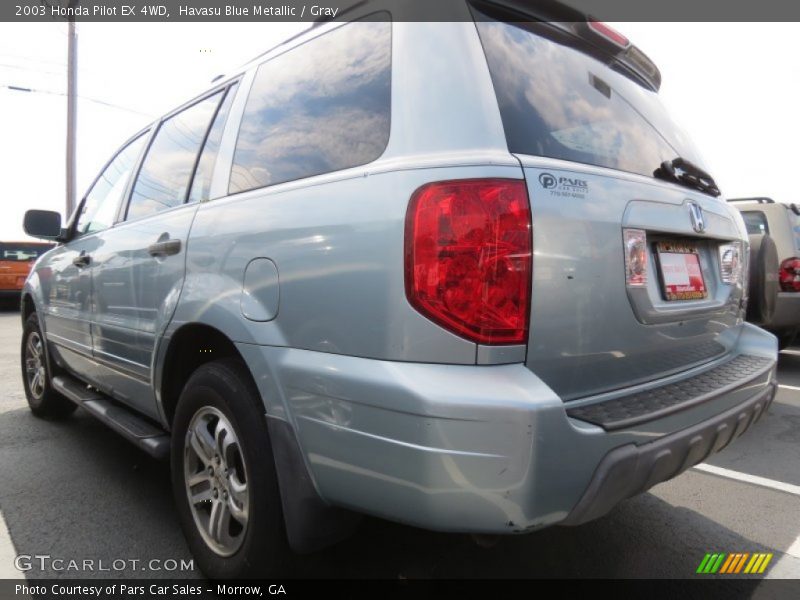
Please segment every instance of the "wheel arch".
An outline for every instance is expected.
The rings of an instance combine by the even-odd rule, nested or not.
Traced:
[[[24,324],[32,313],[36,312],[36,306],[31,293],[26,291],[22,293],[21,302],[21,315],[22,323]]]
[[[154,386],[156,390],[159,407],[166,428],[171,430],[178,399],[187,381],[194,371],[205,363],[224,358],[238,358],[244,363],[251,378],[252,376],[247,362],[237,349],[233,341],[217,328],[201,323],[191,323],[180,326],[167,340],[162,340],[163,353],[155,371]]]

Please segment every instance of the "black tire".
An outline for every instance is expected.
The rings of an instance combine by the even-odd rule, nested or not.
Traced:
[[[173,491],[181,525],[191,551],[203,573],[211,579],[230,579],[274,576],[288,566],[291,553],[287,542],[277,476],[261,398],[246,367],[237,359],[225,359],[204,364],[194,372],[181,393],[173,422],[171,461]],[[217,543],[210,534],[214,502],[218,501],[228,508],[228,490],[233,491],[231,480],[217,472],[206,477],[206,468],[227,468],[228,462],[232,464],[231,470],[244,473],[248,506],[246,525],[233,533],[239,537],[239,546],[231,555],[223,556],[209,544]],[[221,444],[213,444],[214,454],[207,463],[198,462],[200,455],[190,444],[189,426],[194,430],[201,424],[209,434],[210,428],[221,422],[218,413],[224,416],[233,430],[239,460],[220,463],[216,458]],[[208,481],[216,500],[208,499],[208,504],[197,503],[199,510],[192,509],[188,491],[204,490],[204,482],[193,488],[187,487],[185,468]],[[226,502],[222,503],[216,492],[224,489]],[[197,521],[204,520],[206,509],[208,513],[207,528]],[[192,460],[199,466],[199,471],[192,468]],[[204,418],[211,420],[204,426]],[[230,537],[230,526],[226,530]]]
[[[748,321],[764,326],[768,326],[774,316],[779,286],[778,278],[779,264],[777,249],[774,240],[768,235],[750,235],[749,280],[749,297],[746,317]]]
[[[72,414],[78,406],[54,390],[51,383],[52,378],[51,363],[46,357],[47,349],[45,339],[42,333],[37,314],[33,312],[24,323],[21,347],[21,366],[24,389],[29,406],[34,415],[41,418],[52,420],[57,420],[65,418]],[[39,380],[31,381],[29,369],[38,364]],[[29,344],[33,347],[38,345],[39,351],[39,363],[32,355],[28,348]]]
[[[778,344],[779,350],[783,350],[791,346],[795,339],[797,335],[797,330],[791,330],[793,331],[776,332],[778,339]]]

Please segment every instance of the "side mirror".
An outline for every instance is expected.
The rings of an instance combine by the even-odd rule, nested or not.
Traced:
[[[23,224],[23,228],[26,234],[36,238],[56,240],[60,237],[62,232],[61,223],[61,217],[60,213],[54,211],[40,210],[28,210],[25,214]]]

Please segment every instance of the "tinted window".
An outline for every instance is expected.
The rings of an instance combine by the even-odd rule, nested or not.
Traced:
[[[246,106],[237,142],[230,182],[230,193],[238,192],[365,164],[378,158],[388,143],[390,119],[391,45],[391,24],[387,22],[353,22],[312,40],[265,63],[258,70]]]
[[[235,95],[237,84],[234,84],[228,91],[222,104],[219,109],[206,139],[197,168],[195,172],[189,197],[189,202],[208,199],[211,180],[226,120]]]
[[[222,96],[221,92],[197,103],[164,121],[157,132],[146,155],[134,186],[127,214],[127,220],[148,215],[184,203],[197,157],[214,114]]]
[[[20,243],[0,243],[0,261],[24,262],[34,260],[46,252],[54,246],[50,245],[30,244]]]
[[[672,123],[656,94],[582,51],[577,40],[568,45],[553,40],[546,25],[538,24],[515,25],[483,19],[477,22],[499,104],[509,149],[516,153],[543,156],[597,165],[651,176],[662,161],[681,156],[699,165],[702,161],[685,135]]]
[[[748,234],[754,235],[761,234],[765,234],[770,233],[766,216],[762,211],[743,211],[742,214]]]
[[[142,149],[146,136],[143,134],[123,148],[101,174],[86,197],[76,227],[76,232],[80,234],[103,230],[113,225],[119,208],[130,176]]]

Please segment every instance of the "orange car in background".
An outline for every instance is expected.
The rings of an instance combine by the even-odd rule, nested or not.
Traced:
[[[52,248],[53,244],[30,242],[0,242],[0,300],[19,298],[20,292],[33,264],[37,258]]]

